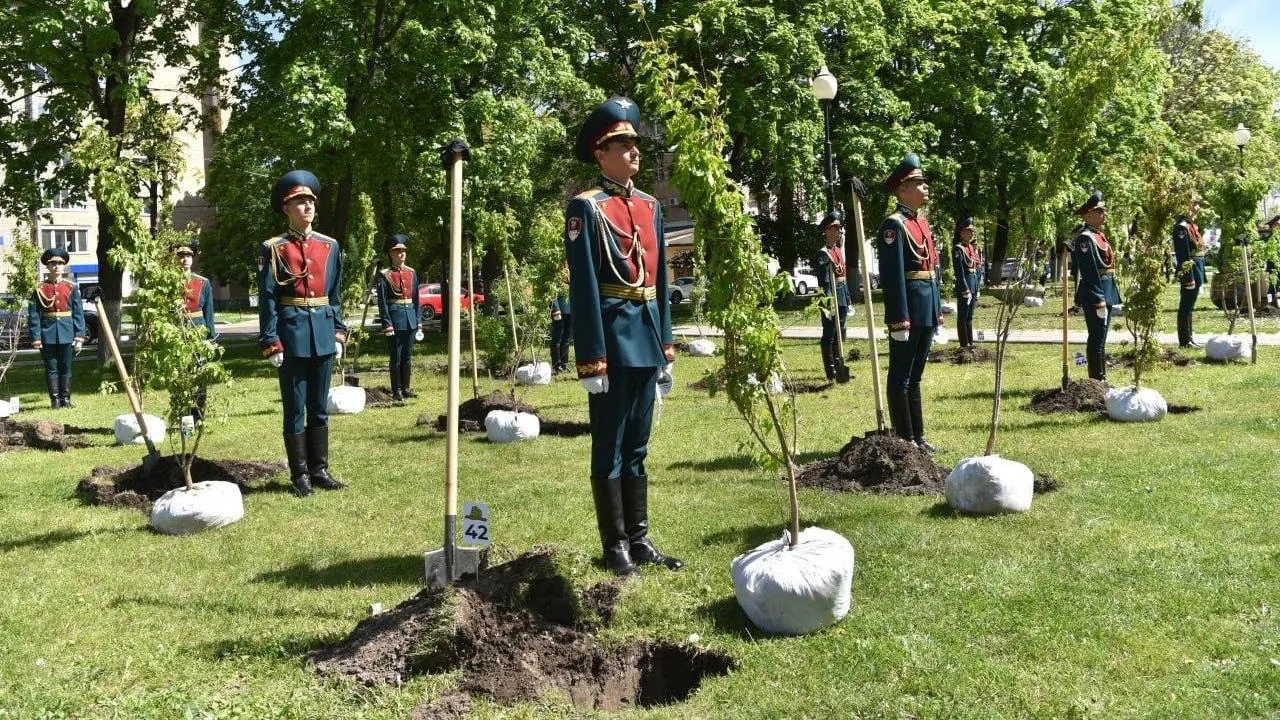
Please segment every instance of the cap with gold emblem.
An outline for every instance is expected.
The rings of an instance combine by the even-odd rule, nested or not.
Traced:
[[[623,137],[639,138],[640,118],[639,109],[635,102],[623,96],[614,96],[595,108],[585,121],[577,136],[575,144],[575,156],[580,162],[591,163],[595,161],[593,152],[608,140]]]
[[[309,196],[314,199],[318,197],[321,187],[319,180],[313,173],[305,170],[293,170],[280,177],[274,185],[272,195],[272,206],[277,212],[284,213],[284,204],[290,199],[301,196]]]

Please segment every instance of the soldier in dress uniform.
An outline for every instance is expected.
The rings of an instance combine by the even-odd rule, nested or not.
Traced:
[[[33,347],[39,349],[46,371],[46,382],[52,408],[74,407],[71,398],[71,369],[73,353],[80,352],[86,337],[86,326],[82,300],[77,284],[63,277],[63,272],[70,257],[64,248],[52,248],[42,253],[41,262],[47,269],[46,277],[37,286],[28,306],[28,317]]]
[[[379,273],[377,285],[377,295],[383,334],[387,337],[389,356],[389,370],[393,399],[398,400],[417,397],[411,388],[411,357],[416,334],[422,328],[418,295],[418,277],[415,270],[404,264],[409,238],[401,234],[391,235],[384,245],[384,251],[388,254],[390,265]]]
[[[184,313],[186,318],[193,326],[204,329],[207,339],[211,341],[216,339],[215,315],[211,283],[208,279],[192,271],[193,264],[198,247],[197,241],[192,238],[180,243],[175,251],[180,265],[187,275],[185,286]],[[203,418],[207,397],[207,388],[202,384],[196,393],[196,405],[191,412],[192,416],[198,420]]]
[[[333,361],[341,356],[348,333],[340,311],[342,269],[340,248],[335,240],[312,230],[320,184],[315,175],[302,169],[284,174],[273,187],[272,207],[288,218],[288,231],[261,243],[258,279],[261,352],[278,370],[283,406],[283,432],[293,490],[300,498],[312,494],[312,485],[328,490],[345,487],[328,473],[329,450],[327,400]]]
[[[1275,281],[1276,262],[1268,257],[1265,263],[1265,272],[1269,283],[1268,290],[1269,300],[1275,307],[1280,307],[1280,299],[1277,292],[1277,285]],[[1259,239],[1264,242],[1271,238],[1277,226],[1280,226],[1280,214],[1277,214],[1264,224],[1258,227]]]
[[[569,347],[572,341],[572,323],[571,304],[567,293],[568,281],[568,270],[567,262],[563,270],[563,276],[557,284],[557,294],[550,304],[551,320],[549,345],[553,375],[568,371]]]
[[[837,370],[844,362],[837,348],[837,333],[844,334],[849,306],[849,297],[846,279],[846,261],[840,245],[840,236],[842,228],[842,215],[835,210],[825,215],[819,225],[825,243],[813,259],[812,266],[824,295],[832,298],[834,303],[830,318],[824,310],[821,320],[822,324],[821,350],[825,375],[828,380],[835,379]]]
[[[1121,303],[1114,276],[1115,260],[1114,251],[1102,230],[1106,222],[1106,207],[1101,192],[1095,190],[1078,211],[1084,221],[1073,244],[1073,262],[1079,272],[1079,279],[1075,294],[1075,304],[1082,309],[1088,331],[1086,354],[1090,379],[1106,380],[1106,365],[1105,348],[1110,320],[1111,308]]]
[[[957,307],[957,338],[961,347],[974,347],[972,321],[980,292],[979,283],[981,260],[977,247],[973,242],[974,230],[974,220],[969,215],[958,222],[953,239],[952,257]]]
[[[938,449],[925,438],[920,383],[935,332],[942,324],[940,294],[936,276],[940,261],[929,223],[917,213],[929,200],[929,186],[921,170],[919,156],[911,152],[895,169],[886,181],[886,188],[897,197],[896,209],[881,225],[876,237],[885,307],[885,323],[890,336],[890,356],[886,391],[891,423],[899,437],[914,442],[929,453]]]
[[[614,96],[596,108],[585,121],[575,142],[575,155],[581,163],[597,163],[601,174],[596,186],[574,197],[566,211],[565,239],[570,275],[571,321],[580,383],[588,393],[592,445],[590,469],[592,490],[605,564],[618,576],[637,572],[636,563],[657,563],[674,570],[684,566],[680,560],[660,553],[648,538],[648,481],[645,468],[657,383],[671,383],[671,366],[675,358],[672,342],[665,243],[661,207],[654,197],[635,188],[631,179],[639,170],[640,153],[637,145],[640,110],[632,100]]]
[[[1177,269],[1180,276],[1181,286],[1180,301],[1177,314],[1177,326],[1179,345],[1183,347],[1200,347],[1193,337],[1193,310],[1201,288],[1205,281],[1205,243],[1194,220],[1200,209],[1200,202],[1198,198],[1192,197],[1186,213],[1179,217],[1174,227],[1172,241]]]

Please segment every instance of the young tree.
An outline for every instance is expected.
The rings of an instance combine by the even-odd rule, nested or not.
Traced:
[[[9,311],[10,324],[3,326],[3,332],[10,337],[11,343],[5,350],[4,357],[0,361],[0,385],[15,361],[20,343],[25,334],[25,327],[27,319],[26,305],[35,290],[38,280],[38,260],[41,252],[33,240],[29,237],[20,237],[10,246],[7,256],[9,267],[5,269],[4,275],[11,297],[0,303],[0,308]],[[21,227],[14,234],[22,236]]]

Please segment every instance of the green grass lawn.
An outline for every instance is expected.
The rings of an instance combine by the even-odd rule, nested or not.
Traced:
[[[1026,307],[1020,308],[1014,319],[1014,329],[1061,329],[1061,284],[1050,284],[1044,307],[1036,308]],[[1229,328],[1225,313],[1212,305],[1207,284],[1199,296],[1194,312],[1194,327],[1197,338],[1202,343],[1211,334],[1225,334]],[[1177,283],[1166,285],[1162,294],[1162,312],[1157,332],[1175,333],[1177,308],[1179,303],[1179,288]],[[999,300],[984,291],[974,315],[974,328],[979,329],[995,329]],[[821,323],[816,310],[808,311],[802,308],[780,310],[779,314],[782,326],[816,326]],[[1257,333],[1280,333],[1280,316],[1256,317]],[[1121,318],[1116,318],[1112,323],[1111,342],[1122,342],[1131,338]],[[1235,334],[1249,334],[1248,314],[1242,309],[1234,329]],[[862,303],[854,303],[855,319],[848,322],[851,327],[865,327]],[[882,294],[876,290],[873,295],[877,325],[883,321]],[[1069,317],[1069,329],[1086,331],[1083,316],[1076,314]],[[676,322],[690,322],[691,311],[686,303],[673,316]],[[954,290],[948,285],[943,287],[943,302],[955,302]],[[954,316],[947,316],[944,321],[945,326],[954,330],[955,324]],[[809,304],[800,299],[792,304],[804,306]]]
[[[1149,425],[1119,425],[1088,416],[1037,416],[1023,409],[1032,393],[1058,383],[1058,351],[1050,345],[1011,348],[1000,452],[1062,483],[1024,515],[984,519],[954,517],[936,497],[886,497],[801,491],[803,522],[839,531],[853,543],[859,562],[850,615],[837,626],[804,638],[761,638],[735,605],[728,566],[735,554],[780,535],[787,502],[783,484],[752,466],[741,447],[748,435],[725,400],[685,388],[720,360],[680,358],[676,384],[650,444],[651,515],[658,546],[690,563],[680,574],[650,568],[626,586],[609,638],[685,639],[689,634],[739,660],[738,671],[709,681],[686,704],[631,713],[644,717],[1257,718],[1280,712],[1280,492],[1280,357],[1264,351],[1257,365],[1160,366],[1148,379],[1170,402],[1203,408]],[[231,527],[183,539],[152,534],[140,513],[82,505],[74,485],[95,466],[136,464],[141,449],[109,447],[110,435],[93,435],[97,446],[58,454],[21,450],[0,455],[0,718],[404,718],[415,705],[450,691],[455,676],[416,678],[397,688],[362,688],[318,679],[301,661],[306,649],[345,637],[374,601],[391,607],[420,589],[423,551],[440,546],[445,440],[413,427],[418,414],[444,412],[445,377],[418,370],[416,404],[333,419],[334,474],[352,487],[299,501],[277,486],[245,496],[247,517]],[[589,438],[542,438],[528,444],[497,446],[468,436],[461,443],[461,499],[490,503],[496,542],[512,553],[545,543],[593,555],[598,549],[587,475]],[[283,459],[279,403],[270,367],[245,352],[232,361],[237,383],[216,394],[236,402],[225,423],[214,425],[203,447],[209,457]],[[982,451],[990,411],[991,365],[929,366],[925,378],[927,428],[947,465]],[[867,366],[858,364],[852,384],[798,398],[803,461],[828,456],[875,422]],[[78,426],[105,427],[126,407],[123,397],[89,395],[90,372],[76,376],[78,408],[53,414],[44,408],[38,369],[13,370],[0,396],[21,394],[26,417],[53,417]],[[576,382],[566,380],[522,393],[550,419],[586,419],[586,401]],[[578,714],[561,695],[511,708],[479,703],[477,717],[562,717]],[[787,342],[784,352],[795,376],[814,380],[820,372],[816,343]],[[440,361],[436,354],[417,357],[422,368]],[[577,582],[606,579],[598,568]]]

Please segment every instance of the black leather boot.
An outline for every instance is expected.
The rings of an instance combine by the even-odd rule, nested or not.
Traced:
[[[61,407],[61,402],[58,378],[56,375],[46,375],[46,382],[51,404],[51,409],[57,409]]]
[[[71,400],[71,380],[70,375],[58,375],[59,403],[60,407],[74,408],[75,407]]]
[[[836,373],[836,362],[834,345],[826,343],[820,344],[822,356],[825,376],[827,380],[834,380]]]
[[[389,365],[389,375],[392,399],[398,401],[403,400],[403,396],[400,383],[400,369],[398,365]]]
[[[684,562],[677,558],[665,555],[655,548],[647,536],[649,526],[647,512],[647,493],[648,489],[647,476],[622,477],[621,486],[626,534],[630,543],[630,557],[636,563],[660,564],[671,570],[679,570],[684,566]]]
[[[400,365],[400,384],[401,392],[404,398],[409,399],[415,398],[419,395],[415,392],[411,390],[411,363],[406,362]]]
[[[1203,347],[1194,339],[1193,322],[1193,316],[1189,314],[1185,318],[1186,328],[1187,346],[1194,348],[1198,348]]]
[[[305,497],[313,493],[307,466],[306,434],[301,432],[296,434],[285,434],[284,439],[290,476],[293,487],[292,492],[299,497]]]
[[[1105,350],[1090,354],[1088,358],[1088,363],[1090,378],[1106,382],[1106,369]]]
[[[616,479],[599,479],[593,478],[591,483],[599,533],[603,550],[603,561],[606,567],[616,575],[620,576],[634,574],[638,569],[630,556],[630,543],[627,536],[623,513],[621,481]]]
[[[909,442],[915,442],[908,405],[906,392],[894,392],[888,394],[887,401],[891,424],[897,436]]]
[[[931,454],[938,451],[938,447],[929,442],[924,435],[924,425],[922,417],[922,400],[920,388],[916,387],[909,390],[907,396],[909,414],[914,435],[913,439],[917,446]]]
[[[305,432],[307,455],[307,466],[311,482],[317,487],[328,490],[338,490],[347,486],[343,483],[338,481],[330,476],[328,472],[329,445],[328,438],[328,426],[307,427]]]

